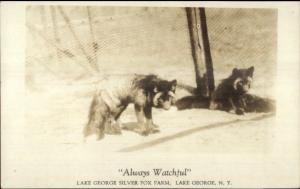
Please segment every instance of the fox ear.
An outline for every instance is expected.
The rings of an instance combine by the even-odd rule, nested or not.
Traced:
[[[236,68],[235,67],[232,71],[232,75],[236,75],[238,73],[238,69]]]
[[[176,90],[177,82],[177,80],[175,79],[170,82],[171,84],[171,90],[174,91]]]
[[[252,67],[248,68],[247,73],[248,71],[248,75],[252,77],[254,72],[254,66],[250,66]]]

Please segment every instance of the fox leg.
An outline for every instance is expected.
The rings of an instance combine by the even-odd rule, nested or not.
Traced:
[[[245,113],[246,104],[244,100],[242,98],[242,97],[236,100],[236,105],[237,109],[236,110],[236,114],[240,115],[244,115]]]
[[[232,98],[228,98],[228,104],[226,112],[227,111],[231,113],[236,113],[237,108],[236,107],[234,103]]]
[[[125,106],[122,106],[116,109],[112,115],[111,120],[111,122],[109,134],[122,134],[121,129],[121,123],[119,117],[120,119],[120,116],[125,109],[126,109],[127,105],[123,105]]]
[[[138,128],[135,129],[135,131],[144,136],[147,136],[149,133],[150,131],[150,127],[149,129],[148,124],[145,123],[145,115],[144,108],[142,106],[135,104],[135,111],[138,123]]]
[[[159,132],[158,125],[157,125],[153,123],[152,114],[152,107],[150,106],[146,106],[145,108],[144,106],[144,110],[146,121],[146,123],[148,127],[152,133],[156,133]]]
[[[238,115],[244,115],[245,111],[240,101],[240,99],[237,99],[229,98],[229,102],[231,106],[233,111]]]

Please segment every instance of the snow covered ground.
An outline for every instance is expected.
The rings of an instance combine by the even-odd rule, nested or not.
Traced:
[[[206,152],[235,153],[263,153],[268,151],[269,141],[272,137],[272,131],[274,116],[267,114],[257,113],[253,113],[241,116],[221,111],[214,111],[203,109],[191,109],[178,111],[175,106],[168,111],[158,109],[154,109],[153,115],[155,123],[160,126],[160,132],[146,136],[141,136],[134,132],[123,130],[122,135],[106,135],[103,140],[97,141],[95,137],[90,135],[84,143],[82,134],[82,130],[88,119],[88,111],[95,86],[90,84],[81,86],[67,85],[49,86],[47,90],[31,92],[26,98],[26,109],[31,111],[26,111],[26,139],[29,139],[33,146],[42,142],[48,143],[50,142],[64,147],[68,150],[72,150],[79,147],[90,148],[93,146],[99,150],[112,151],[133,151],[146,150],[162,152],[169,152],[167,151],[190,153]],[[136,123],[136,119],[134,110],[131,104],[121,116],[122,123],[128,126]],[[79,91],[91,91],[84,93]]]

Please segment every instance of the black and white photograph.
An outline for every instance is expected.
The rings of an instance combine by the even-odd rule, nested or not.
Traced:
[[[26,107],[33,111],[26,112],[26,120],[30,131],[29,135],[40,138],[53,138],[57,143],[66,145],[71,148],[81,141],[81,134],[88,141],[97,139],[97,149],[109,146],[112,151],[153,149],[160,151],[171,150],[189,153],[200,152],[210,149],[216,151],[220,150],[264,153],[268,148],[267,142],[270,137],[275,113],[274,80],[276,73],[277,39],[277,9],[239,9],[193,8],[115,7],[80,6],[27,6],[26,11],[26,63],[25,67],[26,79]],[[184,148],[179,144],[189,143],[194,140],[192,147]],[[219,142],[229,141],[222,149],[218,148]],[[223,132],[227,133],[215,139],[216,132]]]
[[[284,16],[299,19],[299,3],[281,10],[277,5],[258,6],[226,6],[179,4],[173,6],[169,4],[121,5],[94,3],[27,3],[22,4],[22,23],[15,34],[10,33],[8,28],[16,27],[7,15],[14,15],[14,4],[2,4],[2,24],[1,50],[4,54],[1,61],[1,155],[1,188],[38,187],[107,188],[218,188],[299,186],[299,148],[296,144],[299,139],[299,119],[295,116],[299,110],[299,56],[299,47],[293,43],[299,42],[299,27],[288,23],[299,23],[290,19],[284,27]],[[273,183],[281,176],[282,182]],[[293,44],[284,46],[285,41]],[[10,50],[3,50],[7,45]],[[7,62],[5,57],[12,57]],[[280,32],[285,29],[291,32]],[[19,46],[20,51],[13,46]],[[288,164],[282,165],[288,159]]]

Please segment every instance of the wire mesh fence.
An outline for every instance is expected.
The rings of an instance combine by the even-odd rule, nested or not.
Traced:
[[[69,6],[28,6],[26,18],[27,31],[27,42],[26,55],[27,69],[30,74],[38,74],[45,75],[44,71],[56,77],[80,78],[84,76],[91,76],[95,74],[102,74],[153,73],[180,78],[184,81],[193,84],[194,80],[193,60],[191,54],[191,50],[185,8],[147,7],[131,7]],[[224,9],[206,8],[209,37],[216,78],[223,78],[229,74],[233,67],[245,67],[253,65],[260,68],[255,70],[258,75],[268,74],[272,77],[275,73],[277,28],[277,11],[272,9]],[[204,63],[201,68],[204,72]]]

